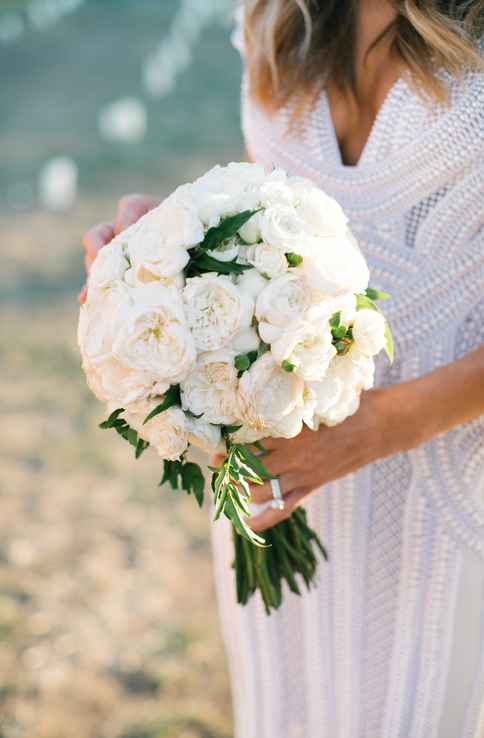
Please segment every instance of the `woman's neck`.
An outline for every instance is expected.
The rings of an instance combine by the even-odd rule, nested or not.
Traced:
[[[359,0],[356,30],[355,61],[356,70],[365,68],[369,64],[374,63],[378,65],[387,58],[390,48],[390,38],[382,39],[382,43],[373,48],[372,47],[375,42],[393,22],[397,17],[397,12],[389,0]],[[371,55],[367,54],[371,48]]]

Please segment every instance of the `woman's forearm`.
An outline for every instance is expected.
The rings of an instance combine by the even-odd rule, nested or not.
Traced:
[[[387,429],[390,444],[394,435],[395,448],[390,451],[406,450],[422,444],[460,424],[470,421],[484,414],[484,345],[464,357],[450,364],[437,369],[421,378],[392,386],[389,399],[393,406],[394,427]]]

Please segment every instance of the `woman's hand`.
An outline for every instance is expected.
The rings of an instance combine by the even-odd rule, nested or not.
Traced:
[[[115,235],[119,234],[129,226],[138,221],[141,217],[159,204],[157,200],[149,195],[139,194],[131,194],[123,197],[119,200],[116,216],[113,222],[100,224],[92,228],[85,233],[83,237],[83,243],[85,251],[85,262],[86,274],[88,275],[91,266],[96,257],[99,250],[113,239]],[[79,300],[81,304],[85,302],[87,295],[87,283],[83,288],[79,296]]]

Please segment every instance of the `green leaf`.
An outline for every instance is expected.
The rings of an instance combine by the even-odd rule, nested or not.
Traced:
[[[391,298],[390,294],[386,292],[377,290],[370,287],[368,287],[365,292],[366,296],[373,301],[383,301],[387,300]]]
[[[235,424],[231,425],[225,425],[221,426],[221,430],[223,438],[228,438],[228,436],[237,432],[243,426],[240,424]]]
[[[153,418],[175,405],[180,406],[181,402],[180,395],[180,385],[172,385],[167,391],[162,402],[151,411],[144,421],[143,425],[150,421]]]
[[[389,359],[392,365],[394,361],[394,345],[392,333],[388,322],[385,322],[385,351]]]
[[[119,408],[114,410],[111,414],[106,421],[103,422],[98,426],[102,429],[108,429],[113,428],[121,413],[125,412],[124,408]]]
[[[259,357],[263,355],[270,350],[270,345],[266,343],[262,342],[259,345],[259,347],[257,352],[257,356]]]
[[[335,328],[332,328],[332,333],[333,339],[338,340],[343,338],[346,336],[348,328],[346,325],[341,325]]]
[[[202,507],[204,498],[204,494],[205,480],[201,469],[199,465],[191,462],[182,463],[181,474],[183,489],[189,493],[193,493],[194,496],[199,506]]]
[[[281,366],[286,372],[291,373],[296,369],[296,365],[287,360],[283,360]]]
[[[230,216],[222,219],[218,226],[213,227],[208,230],[199,248],[205,251],[212,251],[216,249],[229,239],[234,237],[242,226],[249,221],[251,217],[256,214],[260,210],[247,210],[232,216]]]
[[[339,327],[341,323],[341,315],[342,315],[341,311],[338,311],[332,315],[329,321],[329,324],[332,329],[335,329]]]
[[[247,354],[243,354],[235,357],[234,363],[235,367],[238,371],[242,372],[248,369],[250,365],[250,360]]]
[[[291,267],[298,267],[303,261],[303,257],[293,252],[289,252],[285,254],[287,262],[290,268]]]
[[[146,441],[141,438],[138,438],[138,441],[135,452],[135,458],[138,459],[150,445],[149,442]]]
[[[372,299],[371,299],[365,294],[357,294],[356,296],[357,306],[357,310],[368,309],[380,312],[378,307],[375,304]]]
[[[240,264],[235,261],[223,262],[218,260],[207,254],[203,253],[202,254],[193,256],[186,270],[187,276],[194,276],[208,272],[214,272],[218,274],[233,274],[240,275],[245,271],[253,268],[252,265],[246,265]]]

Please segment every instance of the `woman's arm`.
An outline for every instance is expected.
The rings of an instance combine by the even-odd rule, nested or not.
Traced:
[[[295,439],[266,439],[263,445],[272,452],[263,460],[270,472],[279,477],[286,505],[284,511],[269,509],[251,519],[251,527],[258,532],[270,527],[290,515],[294,508],[307,496],[326,483],[339,478],[381,458],[416,447],[460,424],[470,421],[484,414],[484,345],[463,358],[412,381],[373,390],[363,394],[359,411],[340,425],[330,428],[322,427],[317,433],[306,429]],[[267,484],[260,487],[253,487],[253,501],[259,503],[271,499],[271,487]]]

